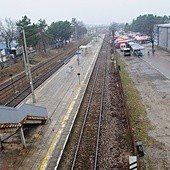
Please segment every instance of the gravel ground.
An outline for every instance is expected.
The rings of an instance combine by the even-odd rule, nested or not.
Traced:
[[[132,150],[131,140],[129,134],[127,121],[126,117],[125,106],[123,102],[123,100],[120,94],[122,93],[122,92],[119,87],[120,80],[118,75],[114,73],[113,68],[113,64],[108,62],[108,68],[110,68],[107,73],[106,86],[107,92],[106,90],[105,101],[106,101],[104,107],[105,107],[105,111],[103,115],[102,116],[101,133],[99,149],[99,166],[98,168],[102,170],[106,169],[108,170],[112,169],[117,170],[124,170],[128,169],[128,163],[129,155],[133,155]]]
[[[166,170],[170,169],[170,123],[169,125],[170,119],[170,80],[163,75],[157,70],[150,65],[141,58],[132,56],[130,57],[121,57],[125,62],[127,66],[126,68],[129,74],[136,86],[141,96],[142,101],[146,109],[147,113],[147,117],[150,121],[152,128],[147,132],[150,137],[155,141],[152,145],[145,146],[144,150],[145,152],[145,156],[144,160],[146,163],[146,169],[161,170]],[[159,57],[168,61],[170,60],[169,53],[160,49],[156,48],[156,55]],[[150,49],[149,44],[145,48]],[[152,166],[147,166],[149,164]]]
[[[106,85],[105,90],[103,111],[101,125],[101,134],[99,144],[98,166],[97,169],[106,170],[106,169],[111,170],[124,170],[128,169],[128,161],[129,155],[132,155],[132,150],[131,139],[129,134],[128,125],[126,121],[126,117],[124,105],[124,101],[121,96],[119,87],[120,80],[118,75],[114,71],[114,65],[113,60],[111,60],[110,52],[109,48],[102,52],[102,58],[106,52],[108,53],[107,64],[107,69],[105,85]],[[78,118],[72,132],[71,138],[70,138],[63,156],[59,169],[70,169],[75,149],[77,137],[76,136],[79,132],[80,126],[82,119],[81,120]],[[78,117],[84,115],[85,109],[88,102],[87,97],[89,92],[91,88],[88,87],[79,112]],[[90,158],[85,161],[80,161],[84,166],[74,169],[87,169],[86,166]],[[93,169],[92,167],[88,169]]]

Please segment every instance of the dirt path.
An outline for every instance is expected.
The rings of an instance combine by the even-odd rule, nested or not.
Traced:
[[[152,167],[145,167],[150,170],[151,168],[155,170],[159,170],[170,169],[170,112],[170,80],[164,76],[157,70],[155,69],[149,64],[141,58],[132,56],[130,57],[121,57],[127,65],[127,70],[129,74],[136,86],[141,96],[142,100],[147,112],[147,116],[150,121],[152,128],[148,131],[148,135],[154,139],[155,143],[152,145],[145,147],[144,150],[146,155],[144,159],[147,163],[148,161]],[[157,55],[163,58],[167,58],[169,61],[169,53],[163,52],[157,50]]]

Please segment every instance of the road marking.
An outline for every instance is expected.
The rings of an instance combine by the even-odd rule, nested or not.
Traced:
[[[79,94],[81,88],[79,87],[76,94],[71,103],[66,113],[61,122],[60,127],[56,133],[49,147],[45,157],[43,159],[40,167],[39,170],[45,170],[46,168],[51,155],[52,155],[52,153],[57,143],[57,138],[59,138],[59,134],[60,136],[62,132],[64,127],[65,127],[66,123],[73,108],[76,100]]]

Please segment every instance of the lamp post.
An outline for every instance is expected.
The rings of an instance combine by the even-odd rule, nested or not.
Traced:
[[[77,74],[79,81],[79,86],[80,84],[80,73],[77,73]]]
[[[24,47],[25,55],[23,55],[25,58],[27,69],[26,71],[28,71],[29,82],[30,84],[32,96],[33,103],[36,103],[36,101],[35,97],[33,84],[31,72],[30,67],[28,56],[27,47],[25,35],[25,31],[23,28],[23,33]]]

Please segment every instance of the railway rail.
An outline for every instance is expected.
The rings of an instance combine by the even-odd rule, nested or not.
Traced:
[[[117,65],[116,68],[114,62],[110,53],[110,47],[107,42],[109,41],[109,37],[107,35],[102,47],[88,85],[86,91],[85,95],[78,114],[82,118],[78,118],[78,125],[74,125],[73,132],[70,140],[66,147],[59,165],[58,169],[70,169],[74,170],[79,169],[113,169],[117,170],[122,169],[128,169],[128,159],[129,155],[133,154],[133,148],[130,133],[127,115],[127,108],[119,74]],[[75,134],[79,133],[80,135]]]
[[[35,88],[36,88],[41,84],[50,76],[56,71],[63,65],[64,65],[64,60],[73,57],[77,49],[77,46],[79,46],[83,44],[86,44],[89,40],[90,39],[85,39],[83,40],[78,42],[78,44],[73,44],[57,56],[51,58],[44,61],[37,65],[32,68],[31,69],[34,87]],[[1,84],[0,89],[0,101],[1,105],[11,106],[14,107],[16,106],[25,98],[31,93],[31,90],[28,79],[24,73],[23,73],[14,78],[12,82],[10,81],[8,81],[3,84]]]
[[[31,138],[33,137],[30,138],[28,143],[32,144],[31,145],[31,148],[29,149],[25,155],[25,157],[23,157],[19,163],[15,166],[15,169],[20,169],[20,168],[25,162],[26,160],[27,162],[28,157],[31,157],[33,152],[35,152],[38,156],[34,159],[34,163],[31,165],[31,169],[40,169],[38,168],[40,161],[41,163],[42,154],[43,156],[44,149],[39,149],[39,147],[37,147],[37,143],[35,142],[35,138]],[[55,127],[59,126],[58,125],[58,122],[56,117],[57,117],[56,115],[52,115],[56,118],[53,119],[55,120],[51,126],[50,124],[50,128],[46,128],[44,132],[44,128],[43,126],[37,127],[36,132],[37,134],[41,134],[43,137],[45,133],[48,129],[48,135],[47,133],[46,137],[39,141],[39,145],[46,147],[48,143],[50,138],[54,135],[54,131]],[[25,131],[26,136],[29,136],[29,134],[33,133],[34,131],[30,129],[29,130],[28,134]],[[63,62],[66,60],[62,61],[62,65],[63,63]],[[49,118],[49,122],[51,121]],[[68,56],[71,57],[73,56]],[[67,56],[66,58],[68,58]],[[56,67],[55,69],[57,69]]]
[[[78,135],[79,131],[81,136],[76,138],[78,139],[72,143],[71,138],[69,140],[73,147],[64,152],[58,168],[56,169],[113,169],[117,170],[122,169],[128,169],[128,157],[132,152],[131,143],[129,135],[128,124],[126,116],[126,109],[124,101],[124,97],[118,72],[115,69],[113,60],[111,60],[110,52],[110,48],[106,42],[103,43],[103,44],[96,63],[84,96],[83,101],[80,106],[78,115],[84,115],[82,130],[76,129],[74,134]],[[44,150],[40,149],[36,146],[47,146],[48,141],[49,143],[50,136],[54,135],[54,129],[58,123],[55,114],[53,118],[53,123],[49,129],[47,127],[44,132],[43,126],[37,128],[37,133],[43,136],[48,129],[48,133],[45,138],[38,139],[36,143],[34,138],[31,138],[29,143],[32,145],[25,155],[27,158],[23,157],[21,161],[15,165],[17,170],[21,165],[28,164],[28,158],[32,156],[32,152],[36,153],[37,157],[33,160],[33,164],[30,165],[31,169],[39,169],[39,164],[41,161]],[[56,162],[53,162],[56,157],[53,158],[51,166],[56,165]],[[68,142],[66,147],[70,147]],[[65,157],[69,155],[69,159]],[[110,37],[106,37],[106,41],[107,39]],[[70,159],[70,155],[72,156]]]
[[[100,132],[101,115],[103,112],[103,103],[105,86],[106,68],[107,54],[103,57],[100,52],[96,65],[94,72],[95,71],[94,79],[93,80],[89,98],[87,107],[85,113],[85,115],[78,142],[73,162],[72,169],[83,169],[81,168],[90,169],[96,169],[97,165],[98,151],[98,146],[99,142]],[[105,49],[105,45],[103,45],[101,50],[103,50],[104,47]],[[89,147],[89,139],[91,144]],[[83,161],[86,164],[82,164]],[[87,157],[89,158],[91,159],[87,159]]]

